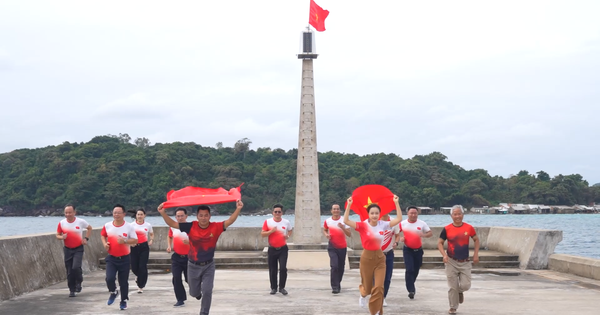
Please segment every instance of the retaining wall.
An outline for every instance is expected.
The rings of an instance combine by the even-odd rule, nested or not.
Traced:
[[[546,269],[548,266],[548,261],[556,246],[562,239],[562,231],[556,230],[544,230],[517,228],[500,227],[491,227],[487,239],[487,249],[494,250],[519,256],[520,266],[521,269]]]
[[[600,259],[596,259],[577,256],[562,254],[552,254],[549,259],[548,269],[580,276],[597,280],[600,280]]]

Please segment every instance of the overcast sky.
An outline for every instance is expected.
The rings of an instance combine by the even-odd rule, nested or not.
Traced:
[[[406,158],[438,151],[465,169],[484,168],[492,174],[506,177],[522,170],[547,172],[551,175],[580,173],[591,184],[600,182],[600,17],[600,1],[380,1],[318,0],[317,4],[330,11],[325,31],[316,35],[318,58],[314,63],[318,140],[318,150],[363,154],[385,152]],[[252,150],[261,147],[289,149],[297,147],[300,94],[301,62],[298,58],[300,32],[308,25],[309,0],[211,1],[62,1],[4,0],[0,2],[0,152],[57,145],[65,141],[86,142],[96,135],[127,133],[133,138],[146,136],[152,143],[181,141],[213,146],[218,142],[230,147],[239,139],[250,138]]]

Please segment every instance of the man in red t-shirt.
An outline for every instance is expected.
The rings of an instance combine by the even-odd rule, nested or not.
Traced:
[[[473,226],[463,222],[464,213],[461,206],[454,206],[451,210],[451,215],[454,222],[444,227],[440,235],[438,242],[438,249],[443,256],[449,289],[448,294],[450,308],[448,314],[456,314],[459,304],[462,304],[464,300],[463,292],[468,290],[471,286],[471,271],[472,265],[469,259],[469,239],[472,238],[474,242],[474,248],[473,263],[477,264],[480,261],[478,255],[480,243]],[[444,249],[443,245],[446,240],[448,241],[447,252]]]
[[[214,282],[215,267],[214,260],[214,254],[219,236],[231,225],[235,222],[243,206],[242,200],[237,200],[236,205],[236,209],[233,213],[227,220],[220,222],[210,222],[211,215],[209,206],[203,205],[198,206],[197,215],[197,221],[182,223],[177,222],[168,216],[162,204],[158,205],[158,210],[166,224],[171,227],[179,230],[188,234],[190,248],[188,254],[188,277],[190,289],[189,294],[199,300],[202,299],[201,306],[200,315],[208,315],[209,313],[212,300],[212,293]]]

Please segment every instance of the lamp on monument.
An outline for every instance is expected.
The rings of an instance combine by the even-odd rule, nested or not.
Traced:
[[[318,55],[316,52],[316,47],[315,34],[308,27],[306,31],[302,32],[300,40],[300,53],[297,55],[299,59],[316,59]]]

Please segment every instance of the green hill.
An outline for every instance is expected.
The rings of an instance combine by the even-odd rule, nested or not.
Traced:
[[[241,139],[232,147],[224,147],[219,143],[216,148],[190,143],[151,144],[144,138],[135,140],[133,145],[127,133],[116,136],[99,136],[86,143],[66,143],[37,149],[22,149],[0,155],[0,207],[19,214],[33,214],[36,209],[60,209],[67,203],[73,203],[85,211],[103,213],[119,202],[129,207],[141,206],[153,209],[165,199],[166,192],[188,186],[233,188],[244,182],[242,192],[246,211],[265,209],[278,202],[289,208],[294,208],[297,151],[265,148],[251,149],[249,139]],[[551,177],[542,170],[533,175],[524,170],[510,178],[491,176],[483,169],[467,170],[448,161],[445,155],[438,152],[406,159],[393,154],[373,154],[362,156],[332,152],[319,153],[321,207],[326,213],[332,203],[343,203],[356,187],[366,184],[383,184],[401,197],[402,205],[415,205],[435,207],[457,204],[468,206],[492,205],[501,202],[548,204],[587,204],[600,201],[600,186],[591,187],[579,174]]]

